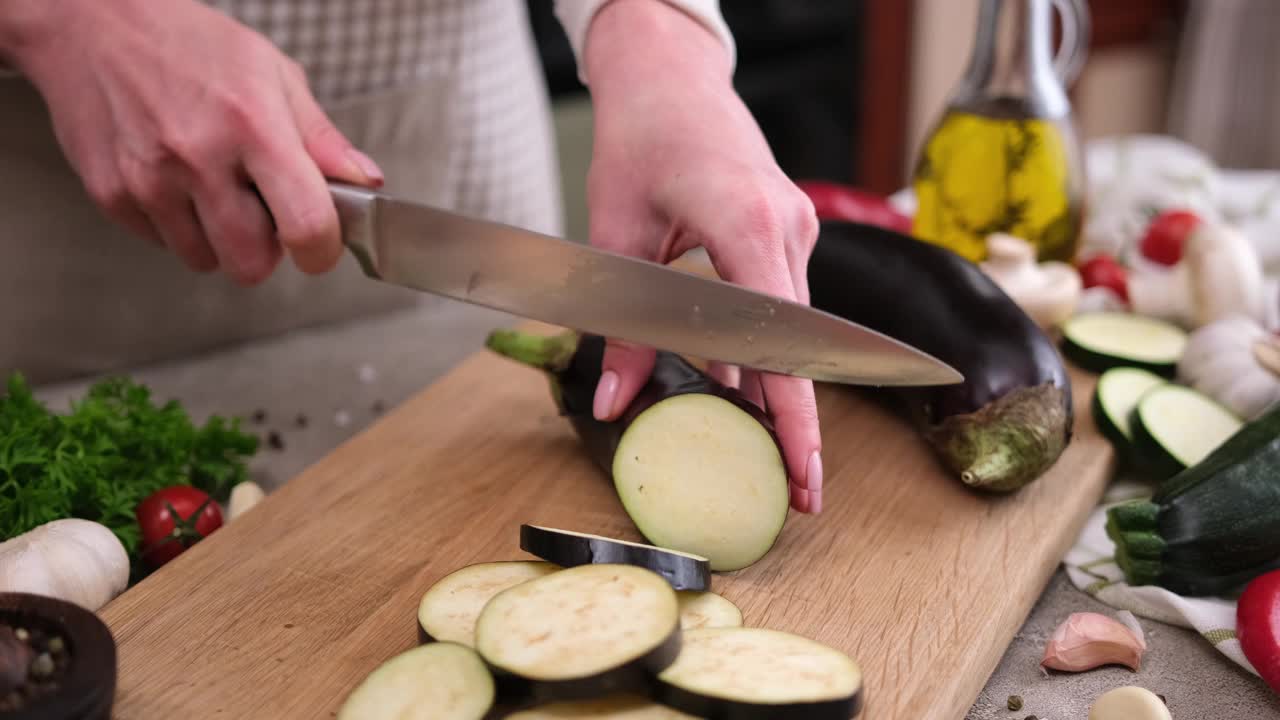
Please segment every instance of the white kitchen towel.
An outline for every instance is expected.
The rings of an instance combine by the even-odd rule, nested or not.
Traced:
[[[1153,620],[1193,630],[1223,654],[1255,675],[1257,671],[1244,656],[1236,636],[1236,603],[1233,598],[1213,597],[1185,597],[1154,585],[1132,586],[1125,582],[1122,572],[1115,562],[1115,545],[1105,532],[1106,509],[1130,498],[1150,497],[1148,486],[1120,479],[1111,487],[1102,504],[1093,512],[1073,547],[1065,557],[1064,564],[1070,580],[1076,587],[1111,607]]]

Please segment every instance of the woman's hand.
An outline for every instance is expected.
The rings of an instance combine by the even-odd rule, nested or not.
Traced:
[[[333,269],[343,253],[336,210],[325,183],[325,176],[372,187],[382,183],[381,171],[334,128],[310,94],[302,69],[257,33],[195,0],[13,0],[0,9],[0,49],[39,89],[51,113],[59,143],[94,201],[109,217],[144,238],[168,247],[197,272],[220,268],[242,284],[256,284],[269,276],[285,251],[304,272],[319,273]],[[252,190],[254,184],[265,200],[270,216]]]
[[[732,88],[727,51],[715,36],[673,6],[650,0],[612,0],[593,19],[585,51],[586,70],[595,108],[594,153],[588,180],[590,241],[600,248],[667,263],[694,247],[705,247],[719,275],[728,281],[792,301],[809,303],[806,269],[819,227],[812,203],[781,171],[752,116]],[[819,512],[822,504],[821,440],[812,383],[805,379],[714,367],[713,374],[768,410],[774,419],[792,483],[792,506],[800,512]],[[612,419],[627,407],[651,373],[655,351],[610,340],[593,409],[598,419]]]

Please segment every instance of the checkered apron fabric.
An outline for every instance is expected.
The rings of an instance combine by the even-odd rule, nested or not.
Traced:
[[[432,99],[448,105],[448,121],[455,144],[440,172],[451,179],[455,210],[545,232],[559,233],[562,225],[558,174],[547,94],[524,3],[513,0],[205,0],[209,4],[257,30],[305,68],[313,93],[322,104],[339,102],[401,86],[432,75],[454,77],[451,96]]]

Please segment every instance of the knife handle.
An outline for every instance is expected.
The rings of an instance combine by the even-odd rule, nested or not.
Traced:
[[[374,240],[375,236],[375,212],[379,194],[366,188],[339,182],[329,181],[328,185],[338,214],[342,241],[357,259],[364,273],[373,278],[380,278],[377,268],[377,259]],[[250,188],[266,212],[273,228],[277,227],[268,205],[256,184],[251,183]]]

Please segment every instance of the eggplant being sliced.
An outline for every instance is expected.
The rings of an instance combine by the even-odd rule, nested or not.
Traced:
[[[813,640],[785,632],[760,628],[706,628],[685,632],[678,659],[657,676],[654,698],[659,702],[694,716],[719,720],[753,720],[767,718],[794,718],[798,720],[846,720],[859,714],[864,701],[861,668],[847,655]]]
[[[742,610],[735,604],[722,596],[712,592],[680,591],[678,596],[680,619],[682,630],[688,630],[706,627],[740,627],[744,624]]]
[[[591,564],[569,568],[516,585],[494,596],[482,611],[475,632],[477,650],[503,684],[517,696],[510,701],[533,704],[561,700],[586,699],[616,693],[645,693],[651,677],[674,661],[682,646],[677,593],[661,576],[638,566],[614,564]]]
[[[473,648],[475,624],[485,604],[495,595],[503,590],[526,581],[547,575],[560,569],[551,563],[535,561],[494,561],[466,566],[447,575],[435,583],[421,598],[417,618],[418,637],[420,643],[439,641],[453,642]]]
[[[1142,396],[1132,416],[1131,423],[1133,434],[1134,452],[1143,471],[1158,482],[1172,477],[1187,468],[1198,464],[1239,430],[1245,423],[1218,402],[1191,388],[1171,383],[1154,388]]]
[[[677,590],[705,590],[710,587],[710,566],[707,558],[688,553],[595,535],[534,525],[521,525],[520,540],[521,549],[561,567],[571,567],[594,563],[627,564],[646,568],[662,576]]]
[[[645,539],[654,545],[706,557],[713,572],[743,569],[765,556],[779,538],[789,510],[789,485],[780,447],[769,416],[733,388],[726,387],[674,353],[659,352],[651,376],[621,418],[611,422],[595,421],[592,408],[606,342],[601,337],[567,332],[548,337],[501,329],[490,334],[486,344],[492,351],[547,372],[559,411],[568,418],[593,460],[610,475],[624,509]]]
[[[606,698],[552,703],[521,711],[508,716],[508,720],[559,720],[563,719],[586,720],[603,720],[607,719],[628,720],[696,720],[694,717],[646,699],[638,695],[615,695]]]
[[[380,665],[348,696],[337,714],[337,720],[482,720],[494,705],[496,695],[494,680],[489,670],[474,650],[455,643],[440,642],[416,647],[398,655]]]
[[[963,383],[934,387],[894,388],[888,396],[900,399],[917,427],[942,460],[966,485],[991,491],[1011,492],[1037,479],[1055,463],[1071,440],[1074,421],[1070,382],[1063,360],[1052,340],[979,266],[949,250],[885,228],[847,222],[824,221],[807,270],[812,306],[899,339],[951,365],[965,377]]]
[[[1099,312],[1080,313],[1062,325],[1064,354],[1082,368],[1100,373],[1115,367],[1137,367],[1167,378],[1175,377],[1178,362],[1186,348],[1189,336],[1184,330],[1166,321],[1127,312]]]

